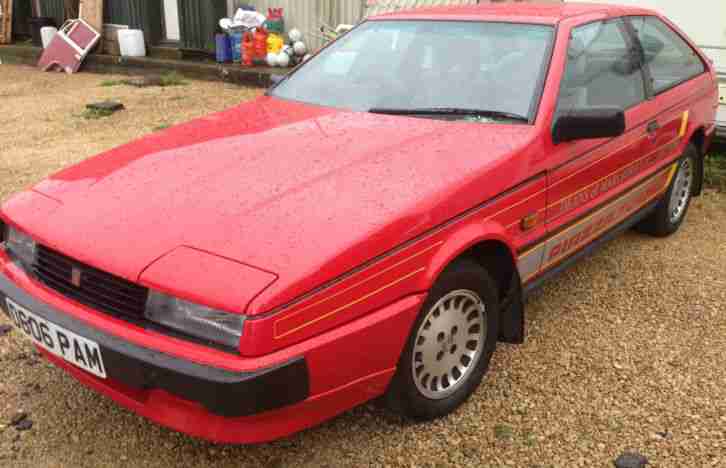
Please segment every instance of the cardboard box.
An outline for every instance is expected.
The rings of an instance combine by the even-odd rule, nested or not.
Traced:
[[[120,47],[118,39],[118,30],[130,29],[128,25],[104,24],[103,27],[103,53],[110,55],[120,56]]]

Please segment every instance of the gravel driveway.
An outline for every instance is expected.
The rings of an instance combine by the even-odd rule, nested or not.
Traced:
[[[696,201],[681,232],[667,240],[657,240],[634,233],[624,235],[550,284],[530,299],[527,310],[528,340],[522,347],[501,345],[493,359],[492,370],[474,397],[454,415],[435,423],[415,424],[402,420],[369,403],[323,425],[277,443],[251,447],[213,446],[156,426],[86,389],[43,360],[15,331],[0,337],[0,466],[37,467],[123,466],[140,467],[432,466],[607,467],[623,450],[634,449],[646,455],[655,467],[726,467],[726,195],[710,193]],[[187,86],[167,88],[102,87],[101,82],[114,77],[86,74],[71,77],[38,73],[30,68],[0,65],[0,199],[61,167],[164,126],[232,105],[259,92],[218,83],[190,82]],[[86,102],[114,97],[122,100],[128,109],[105,119],[87,120],[80,115]],[[18,411],[26,412],[33,428],[22,433],[9,424]]]

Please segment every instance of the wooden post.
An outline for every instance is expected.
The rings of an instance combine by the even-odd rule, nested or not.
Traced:
[[[71,19],[75,19],[79,17],[79,0],[64,0],[64,17],[66,20]]]
[[[13,0],[0,0],[0,44],[9,44],[12,40],[12,29],[13,7]]]
[[[80,0],[79,13],[79,17],[88,23],[92,27],[98,31],[101,35],[98,45],[94,50],[98,53],[102,53],[103,49],[103,12],[104,0]]]

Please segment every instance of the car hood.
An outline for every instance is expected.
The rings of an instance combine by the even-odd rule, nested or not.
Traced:
[[[182,246],[238,261],[275,274],[279,278],[266,292],[257,312],[284,303],[446,220],[497,193],[522,174],[512,174],[507,157],[526,145],[534,133],[532,127],[523,125],[492,125],[356,113],[262,97],[252,102],[151,135],[76,165],[40,183],[33,190],[57,201],[58,206],[34,218],[19,209],[10,214],[14,220],[66,255],[134,281],[156,260]],[[481,177],[492,171],[509,175],[490,178],[484,185]]]

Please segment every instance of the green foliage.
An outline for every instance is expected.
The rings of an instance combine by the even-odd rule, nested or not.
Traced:
[[[96,120],[110,116],[114,113],[112,110],[104,109],[86,109],[81,115],[84,119],[91,120]]]
[[[721,147],[714,150],[705,160],[705,185],[710,188],[713,188],[726,193],[726,148]]]
[[[112,87],[121,85],[125,84],[125,80],[105,80],[101,82],[100,86],[103,87]]]
[[[494,427],[494,434],[497,439],[504,440],[510,440],[514,437],[514,432],[513,428],[507,425],[499,424]]]
[[[171,72],[160,76],[160,86],[162,87],[179,86],[183,86],[188,84],[183,78],[183,77],[176,72]]]
[[[124,85],[141,87],[154,86],[165,87],[180,86],[184,86],[188,84],[181,75],[174,71],[158,76],[152,76],[144,78],[138,78],[114,80],[105,80],[101,82],[100,87],[112,87]]]

